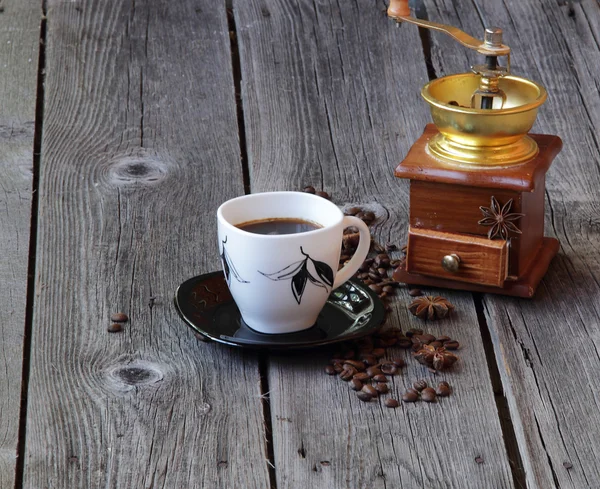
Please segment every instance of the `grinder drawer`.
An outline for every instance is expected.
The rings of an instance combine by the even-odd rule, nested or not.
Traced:
[[[499,287],[503,286],[508,274],[508,242],[504,240],[492,240],[480,237],[415,228],[411,226],[409,232],[406,265],[407,272],[434,276],[458,281],[475,283]]]

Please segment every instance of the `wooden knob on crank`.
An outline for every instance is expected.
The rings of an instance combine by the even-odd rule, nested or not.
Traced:
[[[441,264],[443,269],[451,273],[456,273],[459,269],[461,260],[459,256],[455,254],[451,254],[443,257]]]
[[[391,0],[388,8],[387,13],[389,17],[403,17],[410,16],[410,11],[409,4],[408,0]]]

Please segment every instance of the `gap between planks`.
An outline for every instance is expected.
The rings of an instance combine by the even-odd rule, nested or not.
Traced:
[[[41,147],[43,128],[44,100],[45,56],[47,22],[46,17],[47,9],[46,0],[42,0],[41,9],[40,31],[35,111],[35,120],[33,144],[32,185],[30,231],[27,279],[27,288],[23,348],[23,357],[21,379],[21,401],[19,413],[19,421],[17,451],[17,458],[15,468],[15,489],[23,489],[26,436],[26,427],[30,366],[31,336],[33,317],[33,308],[35,296],[36,258],[38,218],[38,197]]]

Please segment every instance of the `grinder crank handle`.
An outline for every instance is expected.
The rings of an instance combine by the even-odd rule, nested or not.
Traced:
[[[455,27],[447,25],[415,18],[410,16],[409,0],[390,0],[389,6],[387,12],[388,16],[399,22],[408,22],[418,26],[443,32],[449,35],[465,46],[487,56],[508,56],[510,53],[510,48],[502,43],[494,44],[477,39],[469,35],[463,31]]]

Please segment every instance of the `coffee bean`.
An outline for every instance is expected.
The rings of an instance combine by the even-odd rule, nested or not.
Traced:
[[[414,335],[419,335],[423,334],[423,330],[416,328],[410,328],[405,334],[406,336],[410,338]]]
[[[405,366],[406,364],[405,360],[402,358],[397,357],[397,358],[392,359],[392,362],[396,367],[401,368]]]
[[[400,347],[398,348],[406,349],[411,348],[412,344],[412,342],[409,338],[401,339],[403,338],[399,339],[396,346]]]
[[[353,216],[357,214],[363,210],[359,207],[349,207],[345,212],[346,215],[351,215]]]
[[[315,188],[312,186],[308,186],[304,187],[303,191],[307,193],[315,194],[316,192]]]
[[[423,334],[417,335],[417,336],[419,340],[420,341],[425,344],[428,344],[434,341],[435,341],[435,336],[427,333],[425,333]]]
[[[457,350],[460,346],[459,342],[454,340],[452,340],[444,343],[443,346],[448,350]]]
[[[438,341],[432,341],[434,342],[429,343],[429,345],[436,349],[442,346],[442,343]]]
[[[359,380],[359,381],[363,382],[371,378],[370,375],[365,372],[359,372],[353,376],[353,379]]]
[[[440,386],[444,386],[449,388],[450,387],[449,383],[445,381],[441,381],[439,384]]]
[[[364,211],[364,220],[369,221],[374,221],[375,219],[375,215],[374,213],[370,211],[366,211],[365,213]]]
[[[451,340],[451,338],[447,336],[443,335],[441,336],[437,336],[435,340],[443,343]]]
[[[346,359],[346,360],[355,358],[355,352],[352,350],[348,350],[343,353],[343,358]]]
[[[443,385],[440,383],[437,388],[436,390],[436,394],[440,397],[446,397],[450,395],[451,394],[451,390],[449,386]]]
[[[343,367],[341,363],[334,363],[333,366],[334,369],[337,374],[341,373],[343,371]]]
[[[366,369],[366,374],[369,375],[370,378],[372,378],[377,375],[383,374],[383,373],[379,368],[375,366],[372,366]]]
[[[344,365],[349,365],[354,367],[355,368],[360,372],[365,370],[365,366],[363,361],[346,359],[344,362]]]
[[[408,293],[411,297],[415,297],[422,296],[423,294],[423,292],[419,289],[410,289]]]
[[[417,341],[418,342],[412,342],[412,343],[411,347],[412,351],[416,352],[420,350],[422,348],[423,344]]]
[[[388,380],[386,376],[382,374],[378,374],[378,375],[373,376],[373,380],[377,382],[388,382]]]
[[[341,380],[346,381],[350,381],[357,372],[355,368],[351,366],[347,365],[345,365],[341,373],[339,375]]]
[[[383,364],[381,367],[381,371],[385,374],[390,375],[394,375],[396,374],[398,369],[394,364],[389,363],[387,364]]]
[[[357,393],[358,400],[359,399],[364,402],[370,402],[372,398],[372,396],[362,391],[361,391]]]
[[[401,261],[399,260],[391,260],[390,262],[390,266],[394,268],[398,267],[400,265]]]
[[[391,398],[389,398],[384,401],[385,406],[389,408],[395,408],[399,406],[399,402],[395,399]]]
[[[376,397],[378,394],[378,392],[375,387],[369,384],[364,384],[361,390],[361,391],[368,394],[372,397]]]
[[[375,384],[375,386],[376,391],[380,394],[384,394],[389,392],[389,388],[387,384],[385,383],[379,383]]]
[[[125,313],[119,312],[111,315],[110,320],[117,323],[123,322],[127,322],[129,318],[128,317]]]
[[[318,191],[316,192],[315,192],[317,196],[319,196],[328,200],[330,200],[330,196],[327,192],[323,191]]]
[[[475,458],[475,462],[478,464],[483,464],[484,462],[484,461],[483,457],[479,456]]]
[[[565,462],[564,461],[563,466],[566,470],[569,470],[573,468],[573,464],[569,462]]]
[[[422,391],[428,387],[428,385],[426,381],[424,380],[418,380],[413,383],[413,388],[418,391]]]
[[[372,272],[368,272],[368,277],[374,282],[380,282],[381,280],[381,278],[378,273]]]
[[[386,352],[385,349],[381,348],[375,348],[372,352],[372,353],[375,357],[380,358],[384,356]]]
[[[394,292],[394,287],[393,287],[389,285],[385,285],[382,290],[387,293],[390,294]]]
[[[374,284],[369,285],[369,287],[371,290],[377,294],[381,294],[382,292],[382,288],[380,285]]]
[[[413,389],[408,389],[402,396],[402,401],[405,402],[415,402],[418,400],[419,396],[417,392]]]
[[[367,354],[362,357],[362,358],[365,364],[369,365],[367,366],[372,366],[377,364],[378,362],[377,358],[373,355],[371,354]]]
[[[325,370],[326,374],[330,375],[334,375],[336,374],[335,367],[334,369],[333,365],[327,365],[325,368]]]
[[[356,378],[354,378],[350,380],[349,383],[350,388],[356,391],[360,391],[362,389],[363,385],[363,383],[359,380]]]
[[[436,393],[434,389],[430,387],[426,387],[421,393],[421,399],[426,402],[435,402],[436,398]]]
[[[122,325],[118,323],[113,323],[109,325],[107,329],[108,332],[114,333],[122,331]]]

